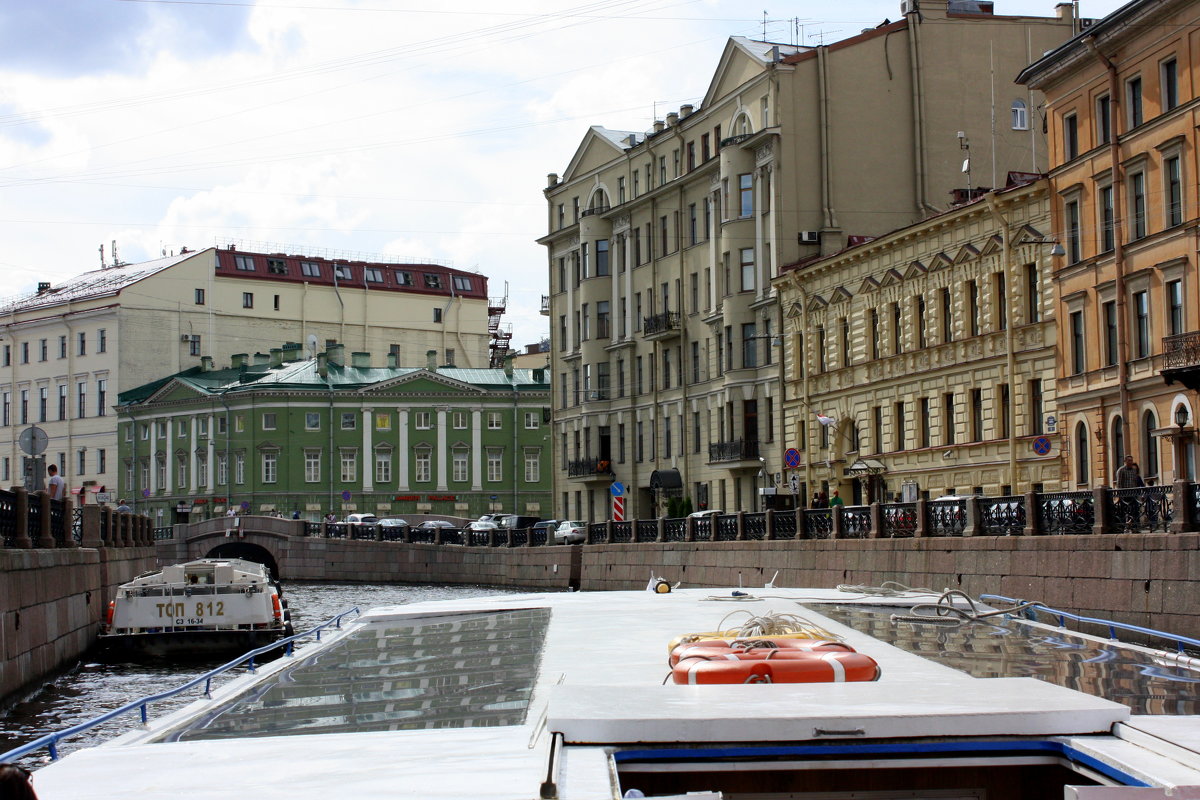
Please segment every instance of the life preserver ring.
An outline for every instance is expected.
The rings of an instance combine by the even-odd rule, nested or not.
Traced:
[[[276,621],[281,622],[283,621],[283,616],[281,602],[278,594],[272,594],[273,615]]]
[[[115,611],[115,601],[110,601],[107,607],[105,623],[107,628],[111,629],[113,622]]]
[[[669,655],[669,664],[673,666],[682,659],[691,657],[714,658],[732,654],[741,654],[749,658],[760,658],[772,657],[772,653],[799,653],[833,651],[855,652],[852,647],[841,642],[813,639],[772,639],[736,640],[705,640],[696,644],[680,645]]]
[[[743,660],[739,658],[714,660],[690,658],[675,665],[672,672],[674,683],[684,685],[766,683],[809,683],[873,681],[880,677],[880,669],[875,660],[861,653],[837,651],[798,653],[792,657],[780,657]]]
[[[665,580],[659,579],[654,585],[654,592],[657,594],[671,593],[671,585]]]
[[[747,636],[738,630],[731,630],[684,634],[676,637],[669,642],[667,649],[671,651],[681,644],[696,644],[714,640],[730,641],[737,640],[741,641],[755,639],[769,638],[773,640],[786,639],[794,639],[809,640],[813,639],[838,640],[836,635],[818,626],[808,624],[804,632],[780,634],[771,634],[767,637],[761,636]]]

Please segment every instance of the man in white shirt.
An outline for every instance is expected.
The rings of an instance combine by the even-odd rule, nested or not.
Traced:
[[[66,488],[64,479],[58,473],[57,465],[51,464],[47,469],[49,476],[48,484],[47,488],[52,500],[63,500]]]

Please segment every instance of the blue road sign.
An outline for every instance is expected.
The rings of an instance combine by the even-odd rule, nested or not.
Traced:
[[[618,481],[614,481],[610,487],[610,492],[613,497],[621,497],[624,493],[625,489],[622,483]]]
[[[795,448],[788,448],[785,452],[784,457],[786,466],[789,468],[798,468],[801,464],[801,459],[800,452]]]
[[[1051,442],[1047,437],[1041,436],[1033,440],[1032,444],[1032,448],[1037,455],[1047,455],[1051,449]]]

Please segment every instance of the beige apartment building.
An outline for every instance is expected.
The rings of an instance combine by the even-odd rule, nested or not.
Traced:
[[[1196,260],[1197,126],[1200,122],[1197,82],[1200,55],[1194,33],[1200,23],[1200,4],[1179,0],[1134,0],[1024,70],[1019,80],[1046,95],[1051,151],[1052,228],[1066,250],[1054,267],[1060,352],[1057,395],[1061,421],[1070,435],[1063,479],[1077,489],[1111,484],[1125,454],[1133,454],[1149,483],[1195,477],[1195,392],[1200,386],[1200,336],[1197,313],[1200,291]]]
[[[1043,178],[992,192],[973,202],[828,257],[797,265],[775,281],[784,313],[788,351],[785,363],[784,443],[799,452],[799,465],[787,473],[798,494],[837,492],[847,504],[972,493],[998,496],[1059,489],[1061,441],[1055,422],[1055,328],[1050,266],[1048,183]]]
[[[758,510],[765,500],[784,503],[792,497],[784,488],[782,307],[771,282],[786,264],[839,251],[853,242],[912,224],[946,209],[953,199],[1004,182],[1009,170],[1041,172],[1047,162],[1040,125],[1031,123],[1040,96],[1010,82],[1023,66],[1072,35],[1071,6],[1062,3],[1053,18],[999,16],[987,5],[930,0],[908,9],[900,19],[831,45],[809,48],[730,38],[700,107],[684,106],[646,133],[590,128],[562,176],[551,175],[547,186],[549,286],[555,441],[556,516],[596,520],[610,517],[613,480],[626,490],[626,516],[657,517],[671,495],[689,497],[694,508]]]
[[[72,490],[117,489],[115,405],[118,393],[201,364],[202,355],[224,362],[237,353],[251,354],[291,341],[311,354],[335,342],[352,351],[396,354],[399,364],[425,364],[427,351],[434,350],[439,364],[482,368],[508,347],[498,323],[504,301],[488,300],[486,276],[430,264],[385,264],[210,248],[139,263],[111,266],[82,274],[59,285],[41,284],[36,294],[14,298],[0,305],[0,476],[4,485],[24,484],[21,434],[35,426],[46,433],[45,464],[57,464]]]

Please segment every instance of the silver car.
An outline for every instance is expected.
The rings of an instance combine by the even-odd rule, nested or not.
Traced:
[[[586,542],[588,524],[586,521],[572,520],[565,520],[560,523],[554,534],[554,540],[556,544],[576,544]]]

